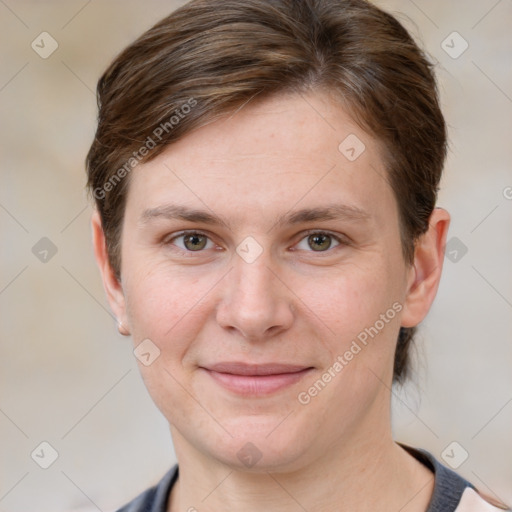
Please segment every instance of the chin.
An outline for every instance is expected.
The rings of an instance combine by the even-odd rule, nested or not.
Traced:
[[[314,443],[314,437],[309,430],[309,435],[300,435],[300,428],[293,424],[292,415],[286,419],[272,416],[262,417],[249,416],[239,417],[232,422],[221,422],[233,436],[223,435],[221,439],[213,438],[204,447],[204,438],[202,439],[203,449],[212,457],[235,470],[254,473],[279,472],[289,472],[299,469],[305,462],[305,452],[309,452],[310,444]]]

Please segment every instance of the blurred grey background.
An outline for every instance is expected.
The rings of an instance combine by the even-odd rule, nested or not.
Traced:
[[[1,346],[0,373],[0,512],[112,511],[157,480],[176,461],[166,422],[150,400],[139,376],[130,341],[120,336],[109,312],[92,251],[89,221],[91,210],[84,191],[84,159],[95,130],[96,105],[94,91],[98,77],[114,56],[137,36],[184,1],[88,0],[55,1],[0,0],[1,57],[0,100],[1,178],[0,199],[1,260],[0,281]],[[437,64],[443,107],[450,129],[451,148],[439,201],[453,216],[443,276],[436,303],[419,334],[417,376],[405,389],[395,391],[394,424],[396,440],[429,450],[487,493],[512,504],[512,143],[512,64],[512,1],[381,0],[378,5],[396,14]]]

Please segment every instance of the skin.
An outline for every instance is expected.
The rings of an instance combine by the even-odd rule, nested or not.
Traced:
[[[425,317],[437,292],[443,261],[443,251],[450,218],[444,209],[433,210],[429,231],[417,242],[413,266],[403,261],[396,199],[387,182],[377,140],[363,131],[327,93],[318,91],[303,95],[280,95],[250,104],[229,117],[201,127],[132,172],[122,234],[120,283],[109,266],[100,218],[95,212],[92,222],[95,251],[110,306],[137,345],[148,337],[162,353],[150,366],[138,364],[151,396],[169,422],[181,474],[170,495],[169,511],[293,510],[324,511],[382,510],[425,511],[433,490],[433,474],[393,441],[390,424],[390,393],[395,345],[400,326],[415,326]],[[201,366],[227,360],[254,363],[280,362],[314,367],[310,373],[297,383],[266,396],[242,397],[219,386]],[[403,307],[356,356],[305,406],[298,401],[298,394],[308,390],[365,329],[375,324],[396,302]],[[365,212],[365,216],[276,224],[276,218],[307,208],[319,208],[340,203]],[[222,219],[219,225],[143,213],[171,203],[205,211]],[[367,147],[355,161],[349,161],[337,148],[349,134],[355,134]],[[237,246],[250,235],[263,251],[251,264],[237,254]],[[192,251],[180,232],[194,229],[207,236],[203,250]],[[249,468],[236,455],[250,441],[262,458]],[[311,229],[335,235],[319,247],[309,237]]]

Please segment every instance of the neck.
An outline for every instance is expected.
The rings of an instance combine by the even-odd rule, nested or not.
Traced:
[[[427,508],[433,489],[433,474],[392,440],[391,432],[381,433],[360,431],[349,440],[343,439],[313,461],[297,470],[285,472],[264,471],[257,473],[234,469],[197,451],[180,433],[171,427],[173,439],[179,462],[179,478],[170,495],[168,512],[189,511],[213,512],[242,510],[247,511],[285,512],[303,510],[310,512],[341,512],[357,510],[370,510],[412,512],[424,512]]]

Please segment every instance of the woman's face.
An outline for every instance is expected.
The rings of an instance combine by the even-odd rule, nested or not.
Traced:
[[[234,115],[201,128],[170,147],[154,160],[132,170],[122,235],[122,286],[111,307],[130,330],[136,347],[141,358],[140,368],[150,394],[171,425],[174,434],[200,453],[236,467],[253,467],[253,471],[296,469],[318,458],[336,454],[336,446],[360,440],[378,439],[389,426],[388,401],[395,345],[401,322],[408,323],[407,292],[414,279],[414,269],[404,263],[400,239],[398,211],[375,140],[353,123],[343,109],[321,93],[277,96],[257,104],[249,104]]]

